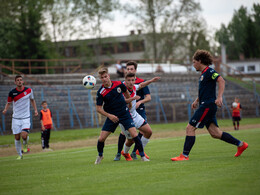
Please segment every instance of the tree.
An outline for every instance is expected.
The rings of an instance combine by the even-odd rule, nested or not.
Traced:
[[[226,27],[222,24],[221,28],[216,32],[216,39],[221,43],[226,45],[228,58],[232,60],[238,60],[242,54],[246,58],[253,58],[260,57],[260,38],[259,34],[260,26],[260,4],[254,4],[253,9],[253,14],[248,13],[247,9],[245,7],[241,6],[238,11],[234,12],[231,22]]]

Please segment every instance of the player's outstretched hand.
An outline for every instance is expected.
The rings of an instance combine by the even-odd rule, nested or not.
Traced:
[[[219,107],[221,107],[223,104],[222,97],[218,97],[215,101],[215,104]]]
[[[155,82],[161,79],[161,77],[154,77],[152,80],[152,82]]]

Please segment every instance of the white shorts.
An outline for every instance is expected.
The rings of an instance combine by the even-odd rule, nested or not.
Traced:
[[[31,125],[30,122],[30,118],[22,119],[18,119],[12,118],[12,130],[13,134],[19,134],[23,131],[22,130],[26,129],[24,130],[29,130]]]
[[[140,114],[136,113],[135,117],[133,119],[136,129],[140,128],[144,123],[145,121]],[[124,126],[121,124],[119,124],[120,127],[122,132],[123,132],[127,139],[132,139],[132,138],[128,130],[125,130]]]

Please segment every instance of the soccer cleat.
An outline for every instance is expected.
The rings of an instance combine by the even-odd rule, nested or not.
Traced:
[[[237,147],[237,154],[236,152],[235,157],[237,157],[241,155],[244,151],[245,150],[248,148],[248,144],[245,142],[243,142],[243,145],[239,147]]]
[[[22,160],[23,158],[24,157],[19,155],[16,159],[18,160]]]
[[[145,157],[148,159],[150,159],[148,155],[144,152]],[[137,149],[136,154],[139,155],[140,155],[139,151]]]
[[[95,163],[96,164],[100,164],[102,159],[103,159],[103,156],[97,156]]]
[[[121,157],[121,153],[117,153],[114,159],[114,161],[120,161]]]
[[[30,151],[30,149],[29,149],[27,144],[25,144],[22,151],[24,153],[26,153]]]
[[[151,161],[144,156],[142,158],[141,156],[141,160],[145,162]]]
[[[127,161],[132,161],[133,160],[130,155],[129,153],[124,153],[124,151],[121,151],[121,154],[124,156]]]
[[[170,159],[173,161],[180,161],[189,160],[189,157],[186,157],[182,154],[180,154],[180,156],[172,158]]]
[[[136,153],[137,152],[133,152],[132,151],[131,156],[133,160],[138,160]]]

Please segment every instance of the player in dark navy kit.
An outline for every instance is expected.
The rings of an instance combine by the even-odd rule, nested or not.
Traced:
[[[223,103],[222,100],[222,96],[224,92],[225,82],[223,78],[213,69],[208,66],[213,63],[213,58],[209,52],[204,50],[197,50],[193,57],[193,65],[196,70],[202,72],[199,81],[199,92],[198,97],[192,104],[192,108],[195,109],[199,103],[199,107],[194,114],[186,128],[186,137],[184,145],[183,152],[180,156],[171,159],[172,161],[176,161],[189,160],[189,154],[195,142],[195,130],[198,128],[203,128],[205,124],[208,131],[213,138],[220,139],[226,142],[237,146],[237,152],[234,157],[239,157],[248,146],[248,144],[237,139],[228,133],[222,132],[219,128],[217,123],[216,116],[217,106],[221,107]],[[216,83],[218,83],[218,95],[216,99]]]
[[[145,108],[144,104],[150,101],[151,101],[151,97],[150,92],[148,86],[146,86],[138,91],[137,94],[141,98],[137,101],[136,105],[136,109],[137,113],[141,115],[141,117],[145,119],[146,123],[147,122],[147,118],[146,115]],[[121,154],[125,141],[126,137],[122,134],[120,133],[118,141],[118,151],[116,157],[113,159],[116,161],[120,160]],[[126,72],[136,74],[137,70],[137,63],[133,61],[130,61],[126,63]],[[131,157],[135,160],[137,160],[136,151],[138,155],[139,153],[139,151],[138,151],[136,146],[135,146],[132,152]],[[136,79],[135,84],[139,84],[143,82],[144,82],[144,80],[140,78],[136,77]],[[139,132],[138,136],[141,138],[139,139],[141,139],[143,135]],[[145,155],[149,160],[149,155],[148,157],[145,153]]]
[[[108,72],[107,68],[101,68],[98,73],[100,78],[102,82],[102,85],[98,91],[97,90],[96,107],[97,111],[104,116],[108,117],[107,118],[102,128],[102,130],[98,139],[97,149],[98,151],[98,156],[94,164],[99,164],[103,158],[103,153],[104,143],[108,136],[115,131],[119,123],[123,125],[125,129],[129,132],[134,141],[137,146],[143,161],[149,161],[144,154],[143,147],[140,139],[137,134],[135,126],[128,107],[127,107],[125,99],[123,95],[123,92],[126,98],[130,98],[130,95],[125,85],[120,81],[111,81]]]

